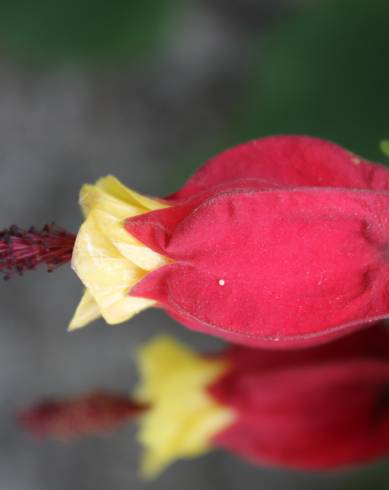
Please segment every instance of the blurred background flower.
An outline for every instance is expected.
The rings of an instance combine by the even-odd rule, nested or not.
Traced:
[[[77,196],[82,183],[110,173],[141,192],[165,195],[174,191],[191,171],[215,152],[252,137],[281,132],[302,132],[332,140],[370,159],[388,160],[380,151],[379,142],[388,138],[389,93],[388,32],[389,4],[384,0],[188,0],[86,2],[3,0],[0,5],[0,229],[17,222],[20,226],[41,225],[52,219],[74,232],[79,226]],[[96,328],[67,335],[65,327],[81,292],[77,278],[65,267],[48,279],[41,270],[2,286],[0,345],[0,489],[35,490],[81,488],[142,489],[145,485],[136,479],[136,447],[129,429],[108,440],[82,441],[71,446],[59,446],[51,442],[36,444],[12,424],[14,411],[40,397],[67,396],[101,385],[122,391],[128,388],[128,360],[134,348],[162,328],[198,348],[216,348],[220,342],[184,330],[157,310],[149,311],[138,317],[134,326],[108,328],[101,321]],[[218,453],[169,470],[152,486],[158,489],[184,488],[263,489],[320,489],[367,488],[386,488],[385,464],[371,470],[327,476],[256,469],[223,454]]]
[[[333,471],[340,468],[358,467],[386,457],[389,453],[389,406],[388,402],[389,364],[389,332],[385,326],[378,325],[327,344],[300,351],[283,351],[260,350],[239,346],[229,346],[214,354],[197,353],[172,337],[164,335],[152,339],[139,350],[136,361],[140,379],[131,397],[100,391],[68,399],[44,401],[22,411],[17,418],[22,427],[36,437],[46,437],[64,441],[90,436],[106,435],[135,419],[139,425],[138,442],[144,447],[140,474],[145,478],[155,478],[171,464],[180,459],[192,459],[208,453],[212,448],[220,447],[239,455],[257,466],[300,469],[312,471]]]

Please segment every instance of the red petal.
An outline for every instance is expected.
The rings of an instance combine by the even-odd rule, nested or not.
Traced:
[[[252,460],[256,463],[301,469],[324,469],[369,462],[389,454],[389,383],[388,332],[383,329],[371,329],[326,346],[290,353],[269,352],[239,348],[240,354],[238,359],[235,354],[231,357],[232,368],[230,372],[210,388],[211,395],[225,406],[232,407],[238,415],[237,422],[215,438],[215,443]]]
[[[261,179],[270,187],[275,184],[285,186],[315,186],[378,189],[389,189],[389,171],[382,166],[373,164],[326,140],[304,136],[273,136],[266,138],[252,141],[238,146],[224,152],[211,159],[195,173],[179,191],[168,198],[172,200],[183,199],[194,195],[216,185],[242,179]]]
[[[316,188],[262,191],[245,189],[221,193],[191,210],[189,205],[173,207],[127,220],[127,229],[145,244],[173,260],[173,264],[148,275],[133,289],[132,294],[157,300],[180,321],[192,328],[246,344],[281,347],[323,342],[389,315],[389,194],[382,192],[355,191]]]
[[[226,350],[224,355],[234,366],[234,370],[249,371],[253,369],[275,370],[279,369],[296,368],[323,363],[353,360],[364,358],[379,360],[389,361],[389,331],[385,322],[380,322],[379,324],[367,329],[360,330],[331,342],[305,349],[294,349],[285,351],[265,350],[259,350],[255,348],[249,348],[238,345],[232,345]]]

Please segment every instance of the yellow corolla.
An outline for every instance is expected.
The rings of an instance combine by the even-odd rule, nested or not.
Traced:
[[[228,363],[223,360],[202,357],[169,337],[161,336],[148,344],[139,352],[137,362],[141,378],[141,384],[135,392],[135,399],[150,406],[140,422],[139,441],[145,449],[142,467],[143,477],[150,478],[155,476],[176,459],[197,457],[212,448],[212,438],[232,423],[235,417],[234,412],[230,409],[220,405],[207,394],[207,388],[228,370]]]
[[[72,267],[83,283],[86,289],[82,299],[69,326],[70,330],[82,327],[101,316],[110,324],[123,322],[142,310],[156,304],[153,300],[138,298],[129,296],[129,290],[148,273],[168,263],[168,259],[146,247],[124,229],[124,219],[166,207],[165,203],[139,194],[127,188],[111,175],[101,179],[94,185],[83,185],[80,195],[80,203],[86,219],[79,231],[74,248],[72,260]]]

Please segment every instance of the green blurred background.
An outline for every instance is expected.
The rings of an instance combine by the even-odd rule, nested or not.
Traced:
[[[54,220],[76,231],[79,224],[77,193],[81,184],[111,172],[142,192],[159,195],[169,194],[206,159],[221,150],[252,138],[281,133],[302,133],[328,138],[370,159],[389,162],[380,148],[380,141],[389,138],[389,2],[385,0],[197,0],[124,1],[0,0],[0,215],[4,226],[14,222],[24,225]],[[54,443],[37,444],[12,424],[12,413],[42,396],[67,395],[98,386],[127,390],[134,379],[130,362],[132,349],[163,329],[199,347],[217,346],[218,342],[181,329],[159,311],[146,312],[126,327],[110,330],[101,323],[76,335],[67,335],[64,328],[81,289],[70,271],[62,270],[49,282],[43,273],[2,286],[0,349],[0,489],[23,490],[121,488],[147,488],[135,477],[138,451],[133,432],[121,434],[106,441],[83,441],[64,448]],[[156,488],[249,489],[340,489],[389,488],[385,462],[372,468],[332,475],[303,474],[253,468],[227,455],[216,453],[200,460],[176,465],[151,486]]]

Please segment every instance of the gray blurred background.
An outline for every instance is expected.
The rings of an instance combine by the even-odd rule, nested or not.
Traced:
[[[165,195],[173,191],[199,164],[218,150],[248,138],[276,132],[304,132],[333,139],[368,157],[385,159],[379,153],[378,141],[389,136],[388,67],[387,2],[376,0],[368,4],[360,1],[224,0],[146,2],[145,12],[129,11],[127,29],[120,10],[126,2],[114,1],[115,15],[102,14],[135,36],[117,40],[110,30],[104,30],[93,17],[94,5],[91,1],[76,26],[77,4],[70,3],[70,11],[62,9],[62,3],[39,1],[0,1],[0,226],[42,224],[53,220],[75,233],[81,221],[77,200],[80,186],[110,173],[138,191],[153,195]],[[140,450],[135,441],[136,426],[127,428],[106,439],[93,439],[67,444],[35,441],[14,424],[14,412],[44,397],[62,397],[97,388],[129,391],[137,378],[131,358],[135,348],[163,330],[198,348],[216,348],[220,342],[186,330],[157,310],[148,310],[126,325],[107,327],[101,320],[89,328],[70,334],[65,329],[82,292],[81,284],[66,266],[49,277],[42,270],[0,285],[0,490],[184,489],[355,489],[372,487],[385,488],[384,463],[370,469],[327,475],[292,473],[253,467],[228,454],[217,452],[193,461],[177,463],[154,482],[145,484],[136,476]]]

